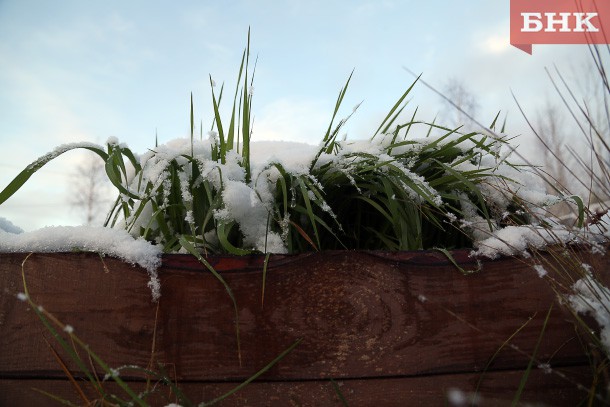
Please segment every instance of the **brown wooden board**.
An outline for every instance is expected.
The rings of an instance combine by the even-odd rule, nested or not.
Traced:
[[[162,296],[158,304],[152,303],[146,271],[112,258],[101,259],[96,253],[36,254],[29,257],[23,268],[32,299],[65,323],[111,366],[162,364],[180,381],[242,381],[260,369],[300,338],[302,343],[261,378],[266,381],[370,380],[422,377],[432,378],[483,371],[523,371],[530,361],[550,307],[554,307],[542,338],[535,364],[548,363],[554,367],[587,366],[588,361],[569,314],[558,305],[554,291],[525,261],[507,258],[484,262],[480,273],[464,276],[440,252],[407,252],[395,253],[339,251],[287,256],[271,256],[266,275],[264,302],[262,297],[264,256],[218,256],[207,259],[224,277],[234,293],[238,307],[241,353],[241,366],[238,356],[233,305],[223,285],[190,255],[165,255],[160,273]],[[65,377],[48,345],[60,349],[27,305],[15,297],[22,290],[22,264],[26,254],[0,254],[0,379],[59,379]],[[453,256],[465,268],[476,267],[466,251],[455,251]],[[607,258],[594,259],[607,270]],[[60,353],[67,365],[77,370],[64,353]]]
[[[396,378],[335,380],[338,391],[330,380],[275,382],[253,382],[217,405],[224,406],[256,406],[261,407],[312,406],[343,406],[342,397],[349,406],[380,406],[387,407],[460,405],[449,403],[451,396],[462,396],[465,401],[462,405],[470,405],[474,397],[479,401],[476,405],[497,406],[510,406],[516,394],[524,371],[487,372],[482,378],[476,397],[473,392],[481,378],[480,374],[458,374]],[[584,379],[588,373],[586,368],[564,368],[554,373],[547,374],[538,369],[531,372],[524,390],[519,397],[521,404],[537,405],[542,399],[547,406],[576,406],[588,399],[586,390],[579,390],[571,381]],[[0,380],[0,405],[13,407],[50,406],[59,404],[34,389],[41,390],[79,405],[85,404],[68,381],[62,380]],[[208,402],[233,389],[237,383],[189,382],[178,384],[181,390],[186,393],[192,403]],[[154,406],[164,406],[178,400],[168,387],[159,387],[146,401]],[[87,384],[79,384],[89,401],[99,399],[99,395]],[[105,383],[105,390],[119,396],[124,395],[117,386],[111,383]],[[137,392],[144,391],[147,385],[141,382],[130,382],[130,386]],[[570,381],[558,380],[557,374],[565,375]],[[602,405],[601,400],[595,400],[594,405]]]

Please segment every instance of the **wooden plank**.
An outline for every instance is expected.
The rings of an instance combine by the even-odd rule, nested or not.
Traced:
[[[336,381],[340,393],[350,406],[433,406],[448,405],[448,397],[457,390],[468,400],[473,396],[481,375],[471,373],[433,376],[344,380]],[[225,400],[219,406],[258,406],[262,407],[309,406],[342,406],[341,401],[330,379],[289,382],[253,382]],[[532,371],[520,401],[536,405],[571,406],[580,405],[587,397],[587,391],[575,385],[588,376],[589,367],[571,367],[548,374],[536,369]],[[80,405],[84,404],[67,381],[57,380],[32,380],[28,381],[0,380],[0,405],[19,407],[54,405],[49,398],[31,389],[40,389]],[[503,371],[484,374],[477,395],[482,406],[509,406],[516,394],[524,371]],[[211,400],[233,389],[236,383],[190,382],[179,384],[179,388],[194,403]],[[177,400],[167,387],[160,386],[147,401],[152,405],[162,406]],[[81,383],[82,388],[91,401],[99,397],[88,384]],[[124,394],[113,384],[107,383],[103,385],[107,391],[120,396]],[[137,392],[145,390],[145,385],[140,381],[129,385]]]
[[[480,273],[466,276],[457,271],[442,254],[426,252],[389,253],[340,251],[289,256],[272,256],[269,266],[262,305],[262,255],[239,258],[218,256],[210,259],[233,289],[238,305],[242,363],[238,360],[233,307],[223,285],[190,256],[174,255],[164,257],[164,267],[160,270],[162,297],[158,305],[150,302],[146,271],[107,257],[103,263],[96,254],[34,254],[23,266],[32,298],[67,324],[111,366],[130,364],[147,366],[151,360],[171,366],[179,380],[241,380],[256,372],[298,339],[303,341],[293,352],[264,376],[266,380],[286,380],[412,376],[481,371],[510,336],[521,330],[496,356],[489,368],[518,370],[526,367],[542,329],[546,312],[557,300],[550,286],[525,263],[509,259],[485,262]],[[0,299],[0,377],[64,377],[44,339],[50,337],[31,311],[14,297],[22,290],[21,277],[22,254],[1,254],[0,259],[0,290],[5,294]],[[569,315],[556,306],[546,327],[537,360],[559,367],[587,363]],[[456,259],[467,262],[467,251],[455,252]]]

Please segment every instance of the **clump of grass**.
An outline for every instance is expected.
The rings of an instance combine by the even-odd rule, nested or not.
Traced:
[[[252,102],[252,84],[254,69],[250,69],[250,34],[242,56],[228,121],[222,121],[220,108],[225,86],[217,94],[211,77],[213,118],[208,140],[195,138],[192,95],[190,108],[191,140],[158,145],[140,157],[114,139],[109,140],[106,147],[84,144],[65,146],[27,167],[0,195],[0,203],[9,198],[31,175],[56,156],[75,148],[88,148],[104,159],[107,176],[120,193],[105,222],[106,227],[123,228],[135,235],[162,246],[165,252],[190,251],[191,246],[201,253],[227,253],[240,255],[256,252],[294,253],[311,250],[344,249],[408,250],[441,247],[445,249],[472,247],[476,240],[508,225],[540,222],[529,214],[539,202],[531,202],[530,169],[510,163],[510,138],[492,133],[468,133],[419,120],[414,113],[404,120],[405,103],[416,82],[402,94],[368,141],[339,140],[340,131],[356,109],[337,122],[352,75],[341,89],[328,127],[316,151],[305,164],[306,170],[293,168],[281,160],[272,161],[255,172],[251,162]]]

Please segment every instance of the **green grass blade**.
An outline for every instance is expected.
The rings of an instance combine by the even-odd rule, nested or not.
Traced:
[[[236,333],[238,358],[240,366],[242,364],[241,347],[239,325],[239,315],[236,298],[235,297],[232,290],[226,281],[213,267],[208,261],[204,259],[201,255],[195,248],[184,236],[180,236],[179,241],[180,245],[196,258],[201,263],[209,270],[224,287],[230,298],[233,304],[235,319],[235,327]]]
[[[524,373],[520,382],[519,387],[512,402],[511,406],[514,407],[518,405],[523,391],[527,382],[530,373],[534,366],[535,361],[537,356],[538,350],[545,332],[553,307],[553,305],[551,305],[545,319],[537,342],[533,353],[530,358],[528,365]]]
[[[483,369],[480,376],[473,394],[477,395],[479,391],[484,376],[489,369],[491,365],[501,351],[503,349],[511,342],[513,338],[531,322],[533,317],[530,318],[524,323],[504,341],[488,361],[486,365]]]
[[[445,164],[437,160],[433,160],[437,163],[452,175],[456,177],[461,183],[467,187],[468,191],[473,192],[476,196],[480,204],[480,209],[482,212],[486,221],[487,221],[490,231],[493,231],[493,227],[490,216],[485,199],[480,190],[475,184],[466,178],[463,174],[458,171],[454,170],[451,166]]]
[[[234,97],[231,117],[229,125],[229,129],[227,135],[227,142],[228,146],[232,149],[234,145],[235,131],[235,125],[236,103],[238,99],[239,89],[244,68],[246,61],[246,56],[249,51],[249,39],[248,41],[248,47],[243,52],[236,84],[235,92]],[[248,33],[248,39],[249,37],[249,31]],[[247,65],[246,70],[247,72]]]
[[[322,145],[310,165],[310,172],[314,167],[322,153],[330,150],[335,138],[343,122],[336,128],[334,132],[332,131],[333,125],[340,107],[342,103],[353,75],[354,71],[352,70],[344,86],[340,90],[330,122],[322,141]]]
[[[345,398],[340,389],[339,386],[334,379],[332,379],[330,380],[334,390],[341,403],[344,407],[348,407],[349,406],[346,399]]]
[[[12,180],[0,193],[0,205],[4,202],[20,189],[27,181],[31,176],[49,162],[66,152],[76,149],[86,149],[92,151],[101,157],[104,161],[108,161],[108,155],[101,146],[99,148],[83,144],[73,144],[75,145],[60,150],[56,150],[40,158],[29,165]]]
[[[193,95],[191,91],[190,98],[190,136],[191,152],[191,156],[193,156],[194,142],[194,114],[193,99]]]
[[[336,102],[332,117],[327,130],[323,139],[323,142],[326,143],[330,141],[331,130],[333,126],[333,124],[346,93],[350,82],[353,76],[354,70],[352,70],[344,86],[341,88],[338,96]]]
[[[106,394],[104,390],[99,384],[93,374],[89,370],[78,354],[64,339],[53,325],[55,325],[66,331],[66,325],[62,323],[42,308],[37,305],[31,298],[27,286],[25,275],[25,264],[30,256],[29,254],[22,263],[21,272],[25,298],[45,327],[53,337],[87,377],[89,381],[96,389],[102,395]],[[73,342],[77,344],[82,349],[90,356],[92,360],[98,364],[106,374],[111,374],[112,370],[107,364],[73,333],[68,333]],[[116,376],[112,376],[117,385],[131,397],[134,402],[141,406],[146,406],[145,402],[139,398],[123,380]]]
[[[210,74],[210,83],[212,90],[212,98],[214,114],[214,122],[217,128],[219,139],[220,159],[222,164],[226,164],[226,153],[227,149],[222,121],[220,116],[219,107],[219,100],[217,100],[214,92],[214,88],[213,81]]]
[[[261,308],[265,307],[264,306],[265,290],[266,284],[266,280],[268,265],[269,260],[271,253],[266,253],[266,254],[263,266],[262,279],[261,300]]]
[[[299,339],[286,349],[272,361],[260,370],[245,381],[228,392],[219,397],[214,399],[211,401],[206,403],[202,403],[201,406],[210,406],[215,404],[223,400],[237,392],[242,389],[262,375],[274,366],[284,358],[296,348],[302,341],[302,339]]]
[[[56,402],[60,404],[72,407],[79,407],[79,405],[73,403],[56,395],[50,393],[41,389],[36,388],[32,388],[32,390],[43,395]]]
[[[242,164],[245,171],[245,180],[248,184],[251,180],[250,155],[251,114],[252,95],[248,86],[248,72],[250,49],[250,28],[248,31],[248,36],[247,45],[245,53],[246,58],[244,75],[243,96],[243,100],[241,116],[242,124],[241,128],[242,142]]]
[[[407,96],[411,91],[421,76],[420,74],[416,79],[403,94],[393,106],[377,129],[372,137],[375,138],[380,132],[386,133],[391,125],[395,120],[402,109],[400,107]]]
[[[307,215],[311,223],[311,227],[313,228],[315,238],[317,243],[316,247],[320,249],[320,237],[318,231],[317,224],[314,213],[309,196],[307,187],[306,186],[302,179],[299,178],[297,181],[299,187],[304,201]]]
[[[445,256],[462,274],[467,275],[476,273],[480,271],[480,267],[476,270],[466,270],[463,268],[458,264],[453,256],[447,249],[443,248],[436,247],[432,250],[438,251],[445,255]]]
[[[217,235],[221,245],[225,250],[231,254],[236,255],[247,255],[253,253],[249,250],[239,248],[235,246],[229,242],[228,237],[230,231],[234,224],[233,222],[229,223],[222,222],[218,222],[217,227]]]
[[[582,228],[584,224],[585,206],[583,201],[579,196],[575,195],[572,195],[568,197],[576,203],[578,208],[578,219],[577,226],[578,228]]]
[[[139,199],[140,197],[136,194],[129,190],[123,185],[121,175],[120,169],[113,157],[109,157],[111,158],[106,162],[105,167],[107,177],[110,182],[122,193],[133,199]]]

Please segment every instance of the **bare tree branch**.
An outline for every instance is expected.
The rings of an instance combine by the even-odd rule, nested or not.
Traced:
[[[90,225],[100,223],[105,214],[105,208],[109,205],[110,185],[105,175],[104,163],[98,159],[92,158],[77,166],[72,176],[70,202],[73,208],[84,214],[85,224]]]

